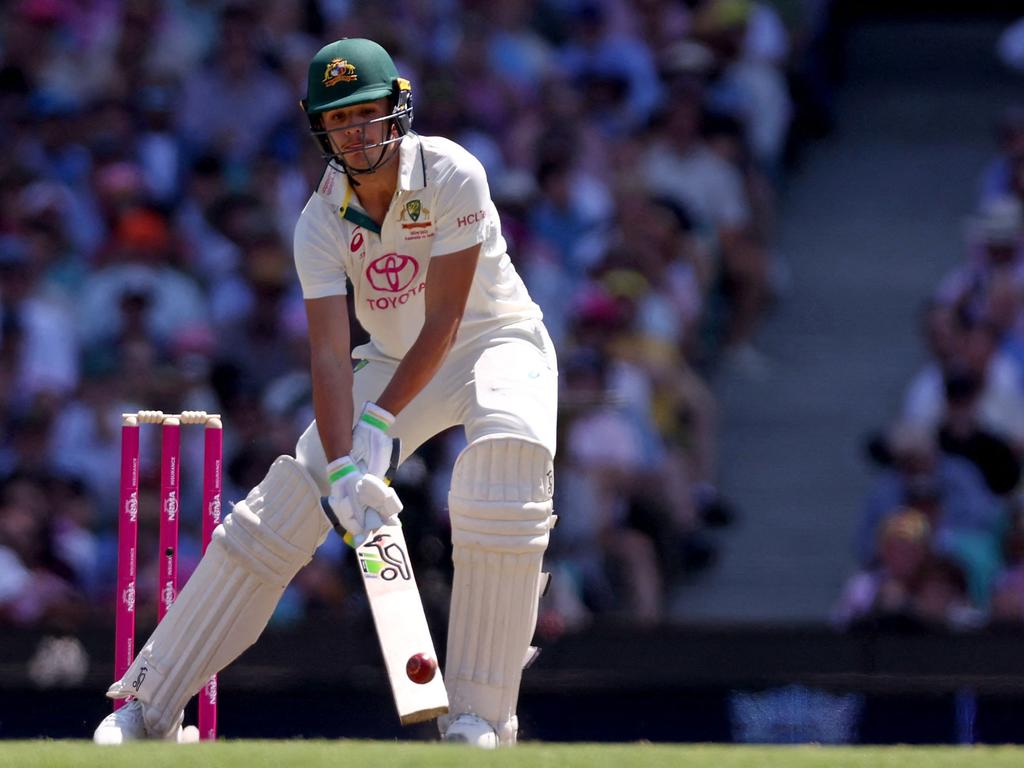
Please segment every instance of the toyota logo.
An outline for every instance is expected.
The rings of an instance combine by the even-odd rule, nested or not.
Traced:
[[[366,267],[366,278],[375,290],[396,293],[406,289],[417,276],[419,269],[417,261],[410,256],[396,253],[389,253],[374,260]]]

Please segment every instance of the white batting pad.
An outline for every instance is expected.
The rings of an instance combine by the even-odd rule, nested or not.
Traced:
[[[478,439],[464,450],[455,464],[449,501],[453,542],[454,577],[448,639],[445,679],[450,699],[450,716],[438,722],[443,729],[460,714],[474,714],[492,723],[502,744],[514,743],[516,735],[515,713],[523,665],[536,625],[543,553],[547,547],[552,519],[553,470],[551,453],[542,445],[520,438],[500,436]]]
[[[288,583],[310,559],[330,528],[321,510],[317,485],[300,464],[290,457],[278,457],[264,478],[218,527],[200,564],[122,679],[111,686],[106,695],[114,699],[134,696],[144,702],[147,725],[152,732],[165,732],[178,717],[184,705],[212,675],[227,665],[259,638]]]

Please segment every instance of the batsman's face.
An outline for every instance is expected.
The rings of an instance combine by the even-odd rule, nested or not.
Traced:
[[[390,102],[386,97],[374,101],[358,104],[329,111],[323,114],[323,124],[335,152],[344,157],[346,164],[358,168],[369,167],[369,159],[366,155],[367,150],[374,149],[391,136],[393,122],[390,118],[391,113]]]

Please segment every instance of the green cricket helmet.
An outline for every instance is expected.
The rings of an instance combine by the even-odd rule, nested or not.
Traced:
[[[322,47],[309,64],[306,98],[300,102],[309,119],[311,131],[321,148],[325,159],[336,162],[349,174],[369,173],[377,169],[386,159],[388,145],[397,142],[412,129],[412,91],[409,81],[399,76],[393,61],[385,49],[369,39],[344,38]],[[365,167],[354,170],[332,146],[328,130],[324,127],[323,113],[340,108],[377,100],[385,97],[389,98],[392,110],[389,115],[342,129],[359,128],[364,136],[367,127],[378,122],[385,122],[385,138],[378,143],[367,145],[364,140],[360,149],[355,151],[365,159]],[[380,155],[373,161],[369,152],[380,149]]]

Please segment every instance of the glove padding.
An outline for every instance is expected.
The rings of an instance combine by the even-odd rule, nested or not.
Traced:
[[[403,506],[396,492],[379,477],[362,474],[349,455],[331,462],[328,466],[328,476],[331,481],[331,489],[328,501],[335,515],[349,534],[344,538],[350,546],[357,547],[363,543],[371,532],[385,525],[396,525]]]
[[[371,402],[366,402],[353,430],[352,448],[351,455],[353,461],[364,474],[385,477],[388,470],[391,458],[393,441],[387,432],[396,420],[392,414]]]

